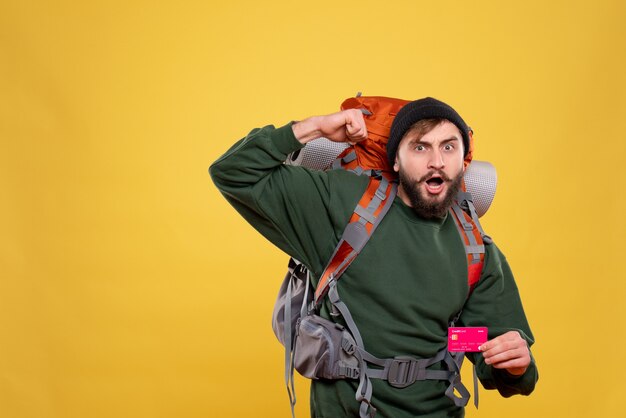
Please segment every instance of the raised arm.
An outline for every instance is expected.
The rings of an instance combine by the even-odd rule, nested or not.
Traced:
[[[366,138],[367,133],[361,113],[354,109],[323,116],[316,116],[275,129],[272,125],[254,130],[234,145],[210,167],[209,171],[215,184],[225,197],[246,220],[268,239],[284,251],[303,262],[321,260],[327,249],[321,247],[329,245],[333,232],[333,217],[330,206],[332,180],[327,173],[307,170],[301,167],[287,166],[283,164],[288,154],[303,147],[306,142],[321,136],[340,142],[356,142]]]

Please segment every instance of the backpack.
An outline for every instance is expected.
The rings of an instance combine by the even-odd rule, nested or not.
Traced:
[[[465,353],[451,353],[445,348],[429,359],[418,359],[406,356],[398,356],[392,359],[379,359],[366,351],[360,334],[347,306],[341,301],[337,289],[337,280],[358,255],[392,204],[397,190],[396,177],[387,160],[386,145],[393,120],[398,111],[410,101],[377,96],[364,97],[359,94],[342,102],[341,110],[354,108],[362,111],[368,132],[367,139],[353,145],[338,143],[322,138],[311,141],[304,148],[289,155],[285,164],[298,165],[317,170],[342,169],[369,176],[369,183],[363,195],[357,204],[336,248],[319,280],[316,288],[312,289],[309,270],[300,262],[291,258],[274,307],[272,326],[275,334],[285,348],[285,379],[293,417],[296,400],[293,377],[294,368],[303,376],[312,379],[359,379],[356,398],[360,405],[360,418],[366,418],[375,416],[376,409],[371,403],[372,389],[371,378],[386,379],[392,386],[403,388],[418,380],[431,379],[448,381],[447,395],[458,406],[466,406],[470,394],[460,380],[460,370]],[[460,192],[450,211],[465,246],[468,262],[468,274],[469,296],[480,279],[484,260],[484,245],[492,241],[483,231],[478,218],[488,210],[495,192],[495,169],[487,162],[472,162],[473,150],[473,133],[470,128],[469,149],[464,162],[466,170]],[[330,315],[343,317],[347,327],[319,316],[319,307],[326,296],[330,299],[332,310]],[[445,370],[428,370],[429,366],[442,361]],[[474,402],[478,404],[477,380],[474,369]],[[460,311],[451,323],[452,327],[460,316]],[[473,198],[472,191],[477,195],[478,199]]]

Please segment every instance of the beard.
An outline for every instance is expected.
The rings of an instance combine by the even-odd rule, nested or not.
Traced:
[[[453,179],[449,178],[444,172],[436,170],[431,171],[421,178],[416,180],[409,176],[401,168],[399,171],[399,183],[411,203],[413,211],[419,216],[426,219],[440,219],[444,218],[454,201],[460,188],[464,173],[462,171]],[[420,187],[425,181],[431,178],[434,174],[438,174],[448,185],[445,195],[441,201],[430,199],[422,194]]]

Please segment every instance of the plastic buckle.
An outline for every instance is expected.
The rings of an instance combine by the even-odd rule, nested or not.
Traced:
[[[398,356],[393,359],[390,364],[387,379],[390,385],[397,388],[404,388],[414,383],[417,377],[416,374],[416,369],[418,364],[416,359],[410,357]]]
[[[387,197],[385,191],[382,191],[380,187],[376,189],[375,193],[374,193],[376,197],[377,197],[382,201],[384,201],[386,198]]]
[[[457,200],[460,206],[464,206],[463,205],[467,206],[467,202],[473,202],[473,197],[471,193],[469,192],[459,191],[457,194]]]
[[[340,365],[338,368],[338,373],[341,378],[358,379],[360,375],[360,370],[357,368],[352,367],[344,365]]]
[[[340,301],[338,293],[336,290],[336,287],[337,283],[334,277],[334,273],[331,273],[328,280],[327,285],[328,289],[327,293],[330,301],[333,305],[339,302]]]
[[[464,230],[470,232],[468,231],[472,231],[474,228],[473,224],[469,222],[466,221],[464,217],[461,221]]]
[[[344,337],[342,340],[341,345],[343,350],[349,355],[353,355],[356,350],[355,344],[354,344],[346,338]]]

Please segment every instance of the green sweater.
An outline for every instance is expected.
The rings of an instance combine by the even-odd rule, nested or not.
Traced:
[[[338,283],[339,294],[350,310],[363,338],[366,350],[380,358],[408,355],[420,358],[431,357],[447,345],[447,329],[449,322],[463,307],[468,293],[466,255],[453,219],[449,216],[440,221],[426,220],[419,217],[397,197],[391,208],[361,253],[345,272]],[[276,129],[272,126],[256,129],[230,149],[210,167],[211,178],[226,198],[247,221],[269,240],[288,254],[304,263],[312,273],[314,284],[322,272],[340,238],[356,204],[364,192],[369,179],[341,170],[322,172],[282,164],[288,154],[302,147],[294,136],[290,125]],[[460,321],[461,326],[488,326],[490,338],[515,329],[532,345],[533,339],[510,268],[503,255],[494,244],[486,246],[486,259],[481,279],[465,305]],[[385,381],[374,379],[372,404],[378,409],[378,416],[389,418],[463,416],[464,410],[455,406],[444,394],[447,381],[419,381],[403,389],[394,388]],[[347,380],[314,380],[311,389],[311,409],[313,417],[337,417],[358,416],[358,404],[354,396],[358,381]],[[538,377],[534,360],[524,375],[516,378],[483,363],[481,355],[470,356],[470,360],[475,361],[478,375],[485,389],[497,389],[505,397],[532,392]],[[328,317],[327,307],[322,310],[322,315]]]

